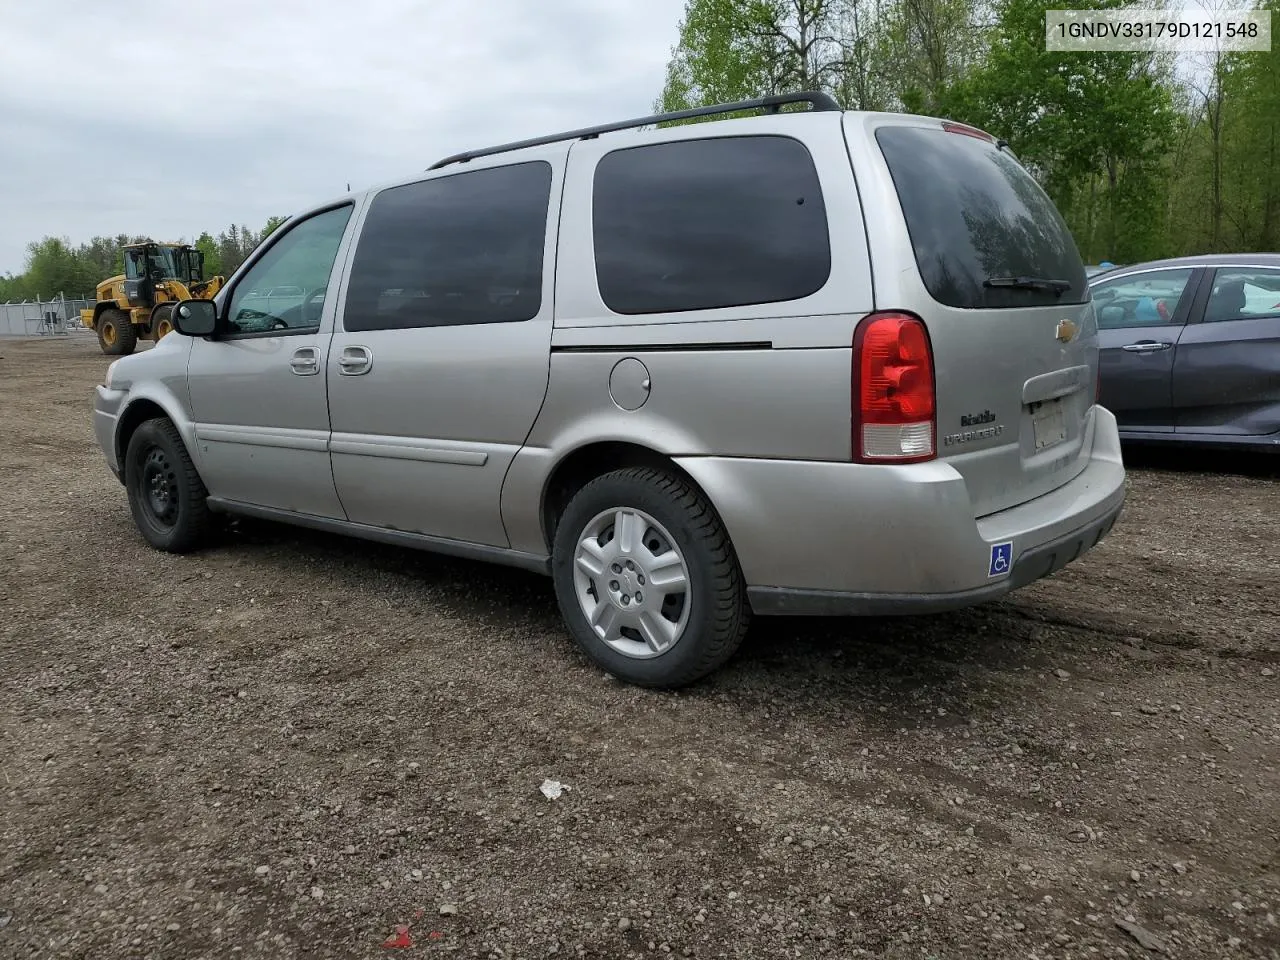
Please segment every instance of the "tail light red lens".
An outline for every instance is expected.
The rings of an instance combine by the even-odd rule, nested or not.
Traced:
[[[936,402],[933,360],[927,330],[920,318],[899,311],[868,314],[859,324],[854,334],[852,365],[852,447],[854,459],[860,462],[921,462],[936,457]]]

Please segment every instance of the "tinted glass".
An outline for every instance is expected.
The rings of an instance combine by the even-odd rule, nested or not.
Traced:
[[[316,215],[298,223],[275,241],[236,284],[228,309],[229,328],[232,332],[251,333],[274,331],[308,332],[318,328],[331,271],[353,207],[346,205]],[[290,291],[281,296],[281,287]]]
[[[1280,269],[1246,268],[1225,268],[1217,270],[1212,291],[1206,305],[1204,316],[1205,322],[1217,322],[1229,320],[1280,316]]]
[[[794,300],[813,294],[825,284],[832,268],[825,207],[816,171],[807,149],[798,141],[785,137],[762,136],[695,140],[624,149],[606,155],[598,164],[594,184],[593,231],[598,285],[605,305],[619,314],[641,314],[697,310]]]
[[[876,135],[899,196],[921,277],[930,295],[939,303],[962,308],[1022,307],[1085,302],[1088,294],[1084,266],[1074,241],[1056,207],[1031,176],[1014,158],[987,141],[934,128],[892,126],[879,128]],[[1013,276],[1064,281],[1069,285],[1060,295],[1050,290],[986,286],[986,281]]]
[[[1098,282],[1093,286],[1092,291],[1099,327],[1103,329],[1167,325],[1171,323],[1193,272],[1190,268],[1147,272]]]
[[[544,251],[552,171],[549,163],[533,162],[458,174],[384,190],[373,200],[353,260],[343,324],[348,331],[527,321],[537,315],[541,305]]]

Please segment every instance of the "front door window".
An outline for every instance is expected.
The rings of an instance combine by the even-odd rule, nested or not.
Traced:
[[[318,330],[330,274],[352,210],[349,204],[302,220],[282,236],[257,260],[237,283],[228,307],[228,330],[232,335],[271,332],[306,333]]]

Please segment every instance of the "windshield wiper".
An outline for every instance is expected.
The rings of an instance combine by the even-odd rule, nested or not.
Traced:
[[[1059,295],[1070,289],[1072,285],[1070,281],[1065,280],[1024,276],[987,278],[983,283],[984,287],[1023,289],[1053,292]]]

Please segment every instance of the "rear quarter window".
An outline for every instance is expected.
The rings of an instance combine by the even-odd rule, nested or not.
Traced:
[[[876,139],[890,171],[907,226],[920,276],[931,297],[940,303],[959,308],[1023,307],[1084,302],[1089,298],[1085,268],[1072,235],[1052,201],[1029,174],[1012,156],[985,140],[928,127],[888,126],[877,129]],[[1067,282],[1064,291],[987,286],[985,281],[1012,276]]]
[[[593,190],[593,237],[599,293],[607,307],[618,314],[645,314],[702,310],[796,300],[818,292],[831,274],[831,254],[825,206],[816,168],[806,147],[796,139],[771,135],[710,138],[619,149],[602,157],[596,168]]]

